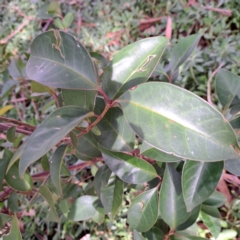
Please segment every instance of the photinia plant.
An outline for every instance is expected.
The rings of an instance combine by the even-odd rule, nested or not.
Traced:
[[[200,35],[192,35],[178,42],[172,49],[167,69],[160,68],[159,62],[168,44],[168,39],[164,37],[155,37],[143,39],[127,46],[115,54],[109,63],[99,54],[89,53],[74,36],[62,31],[51,30],[36,37],[31,46],[31,54],[26,67],[26,73],[31,83],[32,90],[40,92],[48,92],[55,97],[57,109],[44,119],[37,128],[24,123],[22,124],[32,133],[14,153],[6,148],[1,162],[0,184],[4,191],[7,185],[16,192],[32,191],[34,189],[32,173],[29,167],[40,163],[45,172],[40,175],[45,177],[28,204],[28,208],[38,196],[43,196],[50,208],[48,221],[58,222],[62,216],[73,221],[86,221],[91,219],[100,224],[107,215],[112,221],[123,203],[124,189],[143,187],[140,193],[136,196],[128,207],[127,220],[135,239],[173,239],[196,240],[201,239],[194,230],[190,231],[197,219],[201,219],[216,239],[220,232],[220,214],[217,208],[223,205],[226,200],[222,194],[215,191],[224,168],[236,175],[240,175],[239,147],[234,128],[239,128],[239,94],[240,78],[225,70],[219,70],[216,83],[216,88],[219,99],[224,108],[223,115],[207,102],[194,94],[174,84],[174,77],[179,73],[179,68],[189,56],[200,39]],[[72,197],[69,191],[75,187],[73,170],[81,170],[94,165],[98,168],[88,183],[94,187],[94,191]],[[23,211],[12,216],[0,213],[0,220],[2,227],[11,217],[12,225],[10,232],[4,239],[22,239],[17,223]],[[72,165],[66,165],[65,158],[72,154],[82,162]],[[13,141],[17,127],[6,128],[8,140]],[[159,80],[161,76],[171,83]],[[152,76],[160,75],[159,79],[152,78]],[[64,202],[66,208],[61,207]]]

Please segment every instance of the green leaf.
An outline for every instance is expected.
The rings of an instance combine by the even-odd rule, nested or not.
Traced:
[[[119,152],[114,152],[110,151],[103,147],[99,145],[99,147],[102,153],[104,161],[113,172],[121,179],[125,182],[134,184],[138,184],[150,181],[151,180],[156,177],[157,177],[157,175],[156,171],[152,165],[145,161],[137,157],[123,153]]]
[[[101,185],[100,194],[100,198],[105,210],[109,215],[112,221],[114,218],[114,217],[118,211],[122,203],[123,197],[123,190],[124,184],[122,180],[120,180],[117,176],[114,178],[110,178],[109,182],[107,186]]]
[[[176,233],[177,235],[178,236],[174,235],[171,236],[171,240],[206,240],[208,239],[194,236],[187,236],[187,237],[179,235],[180,234]]]
[[[17,217],[16,216],[15,214],[12,219],[11,226],[11,228],[9,234],[5,236],[3,236],[3,240],[22,240],[22,238],[19,226]]]
[[[72,131],[69,133],[69,137],[71,138],[72,145],[76,148],[78,145],[78,139],[76,134]]]
[[[184,158],[200,161],[219,161],[231,158],[238,157],[238,155],[233,148],[238,148],[238,145],[235,134],[229,123],[225,120],[221,114],[205,101],[192,93],[169,83],[153,82],[140,84],[136,89],[128,91],[118,100],[122,107],[125,116],[128,122],[136,134],[142,139],[152,146],[162,151]]]
[[[102,55],[96,52],[89,52],[90,56],[95,59],[100,63],[100,68],[105,68],[107,66],[108,62],[106,58]]]
[[[114,55],[112,60],[105,69],[101,77],[103,90],[107,95],[111,99],[115,99],[122,95],[125,91],[139,84],[147,81],[163,54],[168,42],[167,38],[159,36],[157,37],[147,38],[136,42],[129,45],[124,48]]]
[[[191,211],[189,218],[183,223],[178,226],[177,226],[176,230],[179,231],[185,230],[186,229],[193,225],[196,221],[199,215],[201,207],[201,205],[200,205],[196,207]]]
[[[86,109],[93,112],[95,99],[97,93],[96,91],[78,90],[74,90],[62,89],[62,94],[63,100],[65,105],[71,105],[78,106],[82,108]]]
[[[179,174],[178,173],[171,164],[167,163],[166,167],[160,192],[160,211],[162,219],[173,229],[174,229],[178,226],[186,221],[189,217],[191,213],[188,213],[184,202],[181,183],[181,179]]]
[[[79,156],[81,160],[91,160],[92,158],[101,157],[101,153],[98,147],[97,142],[92,132],[91,131],[89,132],[78,139],[78,144],[76,148],[75,148],[78,154],[76,155]]]
[[[176,69],[180,67],[180,65],[184,63],[189,56],[190,56],[194,49],[197,45],[201,37],[201,35],[195,34],[193,35],[191,35],[180,40],[178,42],[173,48],[170,55],[170,65],[171,73],[173,73]]]
[[[156,225],[154,226],[148,231],[144,234],[147,239],[150,240],[157,240],[164,239],[164,234],[160,228]]]
[[[73,17],[74,17],[72,12],[68,12],[64,17],[63,20],[63,24],[65,28],[69,28],[72,23],[73,19]]]
[[[239,158],[237,159],[229,159],[224,161],[224,168],[231,173],[237,176],[240,176],[240,160]]]
[[[82,221],[87,220],[91,218],[95,215],[97,211],[94,207],[93,204],[97,198],[98,197],[85,195],[76,199],[73,203],[70,209],[70,211],[68,215],[68,218],[74,221]]]
[[[51,88],[44,85],[40,83],[35,81],[31,81],[31,88],[32,92],[39,93],[46,93],[44,92],[53,93],[54,91],[55,90]]]
[[[234,97],[237,96],[240,100],[240,77],[226,70],[222,69],[219,69],[216,78],[216,90],[219,100],[223,107],[224,107],[233,101]]]
[[[47,13],[50,14],[54,14],[61,15],[61,9],[57,1],[54,1],[50,3],[47,9]]]
[[[133,200],[128,212],[128,222],[131,228],[135,229],[140,232],[145,232],[149,230],[155,223],[157,221],[158,213],[158,188],[153,188],[153,189],[146,191],[139,195]]]
[[[122,110],[117,107],[108,110],[108,111],[104,116],[102,120],[96,125],[101,133],[101,135],[100,136],[96,136],[97,141],[104,147],[113,151],[126,151],[130,152],[133,151],[134,145],[135,135],[131,128],[129,126],[122,112]]]
[[[207,200],[202,203],[205,205],[217,207],[220,207],[227,201],[226,196],[219,192],[215,191]]]
[[[39,193],[42,195],[49,205],[52,212],[51,217],[51,221],[58,222],[59,222],[59,219],[55,206],[52,193],[51,192],[48,187],[44,185],[39,188]]]
[[[101,180],[103,186],[108,186],[108,180],[109,182],[110,177],[112,174],[112,172],[109,167],[105,164],[103,167],[102,175]]]
[[[0,229],[3,229],[5,225],[6,224],[11,220],[11,216],[6,214],[0,213]]]
[[[7,202],[7,206],[10,210],[12,213],[16,213],[22,210],[19,209],[19,201],[18,196],[16,192],[17,191],[13,191],[8,197]]]
[[[12,87],[19,83],[19,81],[15,80],[9,80],[5,83],[4,84],[1,90],[0,98],[3,98],[8,92]]]
[[[105,214],[99,213],[101,212],[96,211],[95,215],[92,217],[92,220],[100,225],[101,224],[102,224],[105,218]]]
[[[59,195],[62,195],[62,190],[60,176],[60,172],[62,164],[63,158],[67,150],[67,145],[65,144],[60,146],[59,146],[54,153],[51,159],[50,160],[50,176],[53,184],[56,188]]]
[[[14,163],[8,171],[6,175],[5,174],[5,179],[8,185],[14,189],[20,191],[28,191],[32,189],[33,185],[32,179],[31,176],[28,171],[26,171],[22,178],[21,176],[20,178],[18,166],[19,162],[18,161]]]
[[[3,153],[3,157],[4,158],[0,159],[0,192],[2,189],[4,177],[5,176],[8,164],[13,155],[13,153],[6,148],[5,148]]]
[[[221,215],[217,207],[214,207],[202,204],[201,209],[202,212],[206,213],[206,214],[211,216],[215,218],[221,218]]]
[[[93,182],[96,193],[99,197],[100,199],[100,194],[102,183],[102,177],[105,165],[102,166],[98,169],[94,178],[94,181]]]
[[[67,106],[58,109],[49,115],[31,135],[26,141],[26,145],[21,156],[19,168],[20,176],[22,176],[28,166],[37,160],[45,154],[54,146],[65,136],[76,126],[85,118],[93,115],[93,113],[89,113],[84,109],[78,107],[72,106]]]
[[[97,90],[97,75],[90,56],[86,49],[71,35],[61,31],[60,32],[50,30],[52,31],[44,32],[35,38],[31,46],[31,55],[26,67],[26,71],[29,78],[40,83],[54,88],[73,89]]]
[[[143,235],[134,229],[133,232],[133,240],[145,240],[147,239],[143,237]]]
[[[10,142],[14,142],[15,138],[16,128],[17,127],[13,126],[11,127],[7,130],[6,137],[7,135],[7,140]]]
[[[223,161],[219,162],[199,162],[191,161],[187,160],[184,165],[182,176],[182,184],[184,200],[186,204],[188,211],[190,211],[210,197],[211,194],[213,193],[217,186],[222,174],[224,164]]]
[[[212,217],[201,211],[201,215],[200,213],[201,219],[202,219],[204,223],[210,231],[214,238],[217,238],[221,230],[220,220],[216,218]]]

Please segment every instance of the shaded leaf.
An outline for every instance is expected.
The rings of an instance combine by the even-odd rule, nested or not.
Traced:
[[[171,164],[167,163],[166,167],[160,192],[160,213],[163,220],[173,229],[174,229],[178,226],[186,221],[189,217],[191,213],[188,213],[184,202],[181,183],[181,179],[179,174],[178,173]]]
[[[215,191],[207,200],[202,203],[205,205],[217,207],[221,207],[227,200],[225,196],[225,195],[222,194],[222,193]]]
[[[125,91],[139,84],[147,81],[162,55],[167,45],[168,41],[166,38],[160,36],[158,37],[146,38],[131,44],[125,47],[114,55],[112,60],[104,70],[104,72],[101,77],[102,83],[102,87],[104,91],[110,99],[115,99],[122,95]]]
[[[182,183],[184,200],[186,204],[188,212],[203,202],[213,193],[217,186],[222,174],[224,163],[223,165],[223,161],[219,162],[199,162],[191,161],[187,160],[184,165],[182,176]]]
[[[141,233],[134,229],[133,232],[133,240],[146,240],[145,236],[144,238],[142,234],[143,233]]]
[[[100,199],[100,194],[102,183],[102,177],[105,165],[102,166],[98,169],[94,178],[93,184],[94,182],[94,188],[96,192],[96,193],[99,197]]]
[[[62,164],[63,158],[67,150],[67,145],[65,144],[60,146],[59,146],[54,153],[50,160],[50,175],[53,185],[56,187],[57,191],[58,194],[62,195],[62,189],[60,177],[60,172]]]
[[[26,68],[27,74],[29,78],[40,83],[54,88],[96,90],[97,87],[97,76],[90,56],[86,49],[71,35],[61,31],[52,31],[45,32],[37,36],[34,40],[31,46],[31,55]]]
[[[236,158],[238,159],[229,159],[224,161],[224,168],[231,173],[237,176],[240,176],[240,158]]]
[[[90,56],[95,59],[99,61],[100,63],[100,68],[105,68],[107,66],[108,62],[106,58],[102,55],[96,52],[89,52]]]
[[[93,113],[88,113],[87,110],[77,107],[71,106],[67,106],[58,109],[49,115],[39,126],[31,135],[26,141],[26,145],[21,156],[19,168],[20,176],[22,176],[28,166],[37,160],[45,154],[54,146],[65,136],[76,126],[85,118],[93,115]]]
[[[10,142],[14,142],[15,138],[16,128],[17,127],[13,126],[11,127],[7,130],[6,137],[7,135],[7,140]]]
[[[102,153],[104,161],[113,172],[121,179],[125,182],[129,183],[138,184],[150,181],[151,180],[156,177],[157,177],[157,175],[156,171],[152,165],[145,161],[137,157],[123,153],[119,152],[114,152],[110,151],[103,147],[99,145],[99,147]]]
[[[7,205],[10,210],[12,213],[16,213],[22,210],[19,209],[19,201],[18,196],[16,192],[17,191],[13,191],[9,196],[7,200]]]
[[[182,236],[177,233],[177,237],[176,235],[173,235],[169,238],[172,240],[206,240],[208,239],[204,238],[193,236],[186,236],[188,237]]]
[[[69,133],[69,137],[71,138],[72,145],[76,148],[78,145],[78,139],[76,134],[72,131]]]
[[[51,221],[58,222],[59,222],[59,219],[55,206],[52,193],[51,192],[48,187],[44,185],[39,188],[39,193],[42,195],[49,205],[52,212],[51,215]]]
[[[3,98],[8,91],[14,86],[19,83],[17,80],[9,80],[5,83],[4,84],[1,90],[0,98]]]
[[[139,195],[133,200],[128,212],[128,222],[131,228],[135,229],[140,232],[145,232],[149,230],[155,223],[157,221],[158,213],[158,188],[153,188],[153,189],[146,191]]]
[[[154,226],[148,231],[144,234],[147,239],[150,240],[157,240],[164,239],[164,234],[161,229],[157,226],[156,225]]]
[[[3,240],[22,240],[22,238],[19,226],[17,217],[16,216],[15,214],[12,218],[11,227],[10,231],[8,235],[3,236]]]
[[[70,209],[70,211],[68,215],[68,218],[74,221],[82,221],[87,220],[91,218],[95,215],[97,211],[94,207],[93,204],[97,198],[98,197],[85,195],[76,199],[73,203]]]
[[[214,207],[202,204],[201,209],[202,212],[206,213],[206,214],[211,216],[215,218],[221,218],[221,215],[217,207]]]
[[[118,100],[122,107],[125,116],[128,122],[136,134],[142,139],[152,146],[162,151],[184,158],[200,161],[219,161],[239,156],[234,149],[238,147],[235,134],[229,123],[223,117],[219,112],[202,99],[188,91],[171,84],[156,82],[150,82],[139,85],[136,89],[128,91]]]
[[[2,189],[4,177],[5,176],[8,164],[13,155],[13,153],[9,150],[6,148],[5,148],[3,153],[3,157],[4,158],[0,159],[0,192]]]

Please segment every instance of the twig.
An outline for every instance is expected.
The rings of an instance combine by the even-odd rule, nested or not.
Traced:
[[[145,19],[139,20],[139,23],[142,24],[154,23],[160,21],[164,18],[167,18],[165,17],[157,17],[159,18],[155,18]]]
[[[219,69],[223,67],[222,66],[226,63],[221,63],[218,68],[213,71],[209,79],[208,78],[207,87],[207,100],[209,104],[214,105],[211,99],[211,82],[213,78]]]
[[[231,16],[232,15],[232,11],[227,9],[222,9],[216,8],[209,6],[203,6],[204,9],[213,11],[221,13],[222,15]]]
[[[21,133],[26,135],[30,135],[33,133],[28,131],[17,127],[16,130],[16,132]],[[7,131],[11,126],[9,126],[5,124],[0,123],[0,130],[5,131],[3,130]]]
[[[0,200],[1,202],[5,200],[8,195],[11,194],[12,190],[13,192],[13,189],[9,187],[5,189],[4,188],[3,192],[0,192]]]
[[[35,130],[36,128],[36,127],[26,123],[24,123],[20,121],[14,119],[1,116],[0,117],[0,122],[1,120],[6,122],[13,123],[19,126],[24,126],[28,129],[30,129]]]
[[[53,18],[52,18],[48,20],[44,26],[42,30],[43,30],[44,33],[48,28],[51,23],[52,21],[53,23]]]

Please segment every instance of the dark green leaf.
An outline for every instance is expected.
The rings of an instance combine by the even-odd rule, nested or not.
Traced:
[[[112,220],[114,219],[114,217],[118,211],[122,203],[123,197],[123,190],[124,184],[122,180],[120,180],[117,176],[114,178],[110,178],[109,182],[107,186],[105,186],[102,184],[100,192],[100,198],[104,207],[104,208],[109,215]]]
[[[205,205],[217,207],[219,207],[223,205],[227,200],[225,196],[225,195],[222,194],[222,193],[215,191],[207,200],[202,203]]]
[[[13,153],[6,148],[5,147],[3,155],[3,159],[0,159],[0,191],[2,190],[2,186],[5,174],[6,174],[7,167],[9,162],[13,155]]]
[[[139,85],[136,89],[128,91],[118,100],[122,106],[123,112],[128,122],[136,134],[142,139],[152,146],[162,151],[184,158],[200,161],[219,161],[239,156],[234,149],[238,147],[235,134],[229,123],[225,120],[221,114],[205,101],[197,96],[186,90],[171,84],[156,82],[150,82]]]
[[[187,237],[179,235],[180,234],[176,233],[178,235],[173,235],[171,236],[171,240],[206,240],[208,239],[204,238],[193,236],[187,236]]]
[[[5,225],[6,224],[11,220],[11,216],[6,214],[0,213],[0,229],[4,229],[3,228]]]
[[[64,17],[63,20],[63,24],[65,28],[69,28],[72,23],[73,19],[73,17],[74,17],[72,12],[68,12]]]
[[[97,211],[94,207],[93,204],[97,198],[98,197],[85,195],[76,199],[73,203],[70,209],[70,211],[68,215],[68,218],[74,221],[82,221],[87,220],[91,218],[95,215]]]
[[[217,207],[214,207],[202,204],[201,209],[202,212],[206,213],[206,214],[211,216],[215,218],[221,218],[221,215]]]
[[[20,231],[17,217],[16,216],[15,214],[12,219],[11,226],[11,228],[9,234],[5,236],[3,236],[3,240],[22,240],[21,232]]]
[[[69,137],[71,138],[72,145],[76,148],[78,145],[78,139],[76,134],[72,131],[69,133]]]
[[[128,222],[131,228],[135,229],[140,232],[145,232],[149,230],[154,224],[157,220],[158,214],[158,188],[153,188],[153,189],[146,191],[143,193],[139,195],[133,200],[128,212]]]
[[[31,135],[27,140],[26,145],[24,149],[20,160],[20,164],[19,168],[20,176],[22,176],[26,169],[29,165],[37,160],[45,154],[54,146],[65,136],[76,126],[85,118],[93,115],[93,113],[88,113],[87,110],[77,107],[71,106],[67,106],[58,109],[49,115]]]
[[[73,89],[97,90],[97,76],[90,56],[86,49],[71,35],[61,31],[60,32],[51,30],[52,31],[44,32],[35,38],[31,46],[31,56],[27,64],[26,70],[29,78],[48,86],[56,88]]]
[[[236,159],[229,159],[224,161],[224,168],[231,173],[237,176],[240,176],[240,158]]]
[[[96,173],[96,174],[94,178],[94,186],[96,193],[99,197],[100,199],[100,192],[102,184],[102,179],[103,171],[105,166],[104,165],[100,167]]]
[[[59,222],[59,219],[55,206],[52,194],[48,187],[44,185],[39,188],[39,193],[42,195],[49,205],[52,212],[51,221],[58,222]]]
[[[61,9],[57,1],[52,1],[48,6],[47,10],[48,14],[54,14],[61,15]]]
[[[222,69],[219,69],[216,78],[216,90],[219,100],[223,107],[224,107],[230,103],[234,98],[237,95],[240,100],[240,77],[226,70]]]
[[[180,65],[184,63],[189,56],[190,56],[194,49],[197,45],[201,37],[201,35],[195,34],[193,35],[191,35],[180,40],[178,42],[173,48],[170,55],[170,65],[171,73],[173,73]]]
[[[157,226],[156,225],[154,226],[148,231],[144,234],[147,239],[150,240],[157,240],[164,239],[164,234],[161,229]]]
[[[67,149],[67,145],[62,145],[57,148],[52,157],[50,160],[50,176],[53,184],[56,188],[59,195],[62,195],[62,190],[60,178],[60,172],[64,155],[65,155]]]
[[[138,184],[150,181],[151,180],[156,177],[157,177],[157,175],[156,171],[152,165],[145,161],[137,157],[123,153],[119,152],[114,152],[110,151],[103,147],[99,145],[101,151],[105,162],[112,171],[121,179],[125,182],[134,184]]]
[[[135,136],[134,132],[132,131],[123,115],[122,110],[117,107],[108,110],[108,111],[103,118],[97,125],[101,133],[101,135],[100,136],[96,136],[96,138],[100,144],[106,148],[111,150],[114,151],[129,151],[129,152],[133,151]]]
[[[7,139],[9,142],[14,142],[15,138],[16,128],[17,127],[14,126],[10,127],[7,131],[7,135],[6,133]]]
[[[12,213],[16,213],[19,212],[19,201],[18,196],[16,192],[17,191],[13,191],[9,196],[7,201],[7,205],[10,210]]]
[[[188,213],[184,202],[181,183],[181,179],[179,174],[178,173],[171,164],[168,163],[166,167],[164,176],[163,181],[161,186],[160,197],[160,211],[162,219],[173,229],[174,229],[178,226],[183,223],[189,218],[191,213]]]
[[[182,177],[182,183],[184,200],[186,204],[188,212],[206,200],[214,192],[221,177],[224,164],[223,161],[219,162],[199,162],[191,161],[187,160],[184,165]]]
[[[108,62],[106,58],[102,55],[96,52],[89,52],[90,56],[95,59],[99,61],[100,63],[100,68],[105,68],[107,66]]]
[[[101,77],[102,83],[102,87],[104,91],[110,99],[115,99],[122,95],[125,91],[141,83],[146,82],[149,77],[156,66],[164,51],[166,47],[168,42],[167,38],[159,36],[159,37],[148,38],[138,41],[127,46],[114,55],[112,60],[105,69],[103,74]]]

